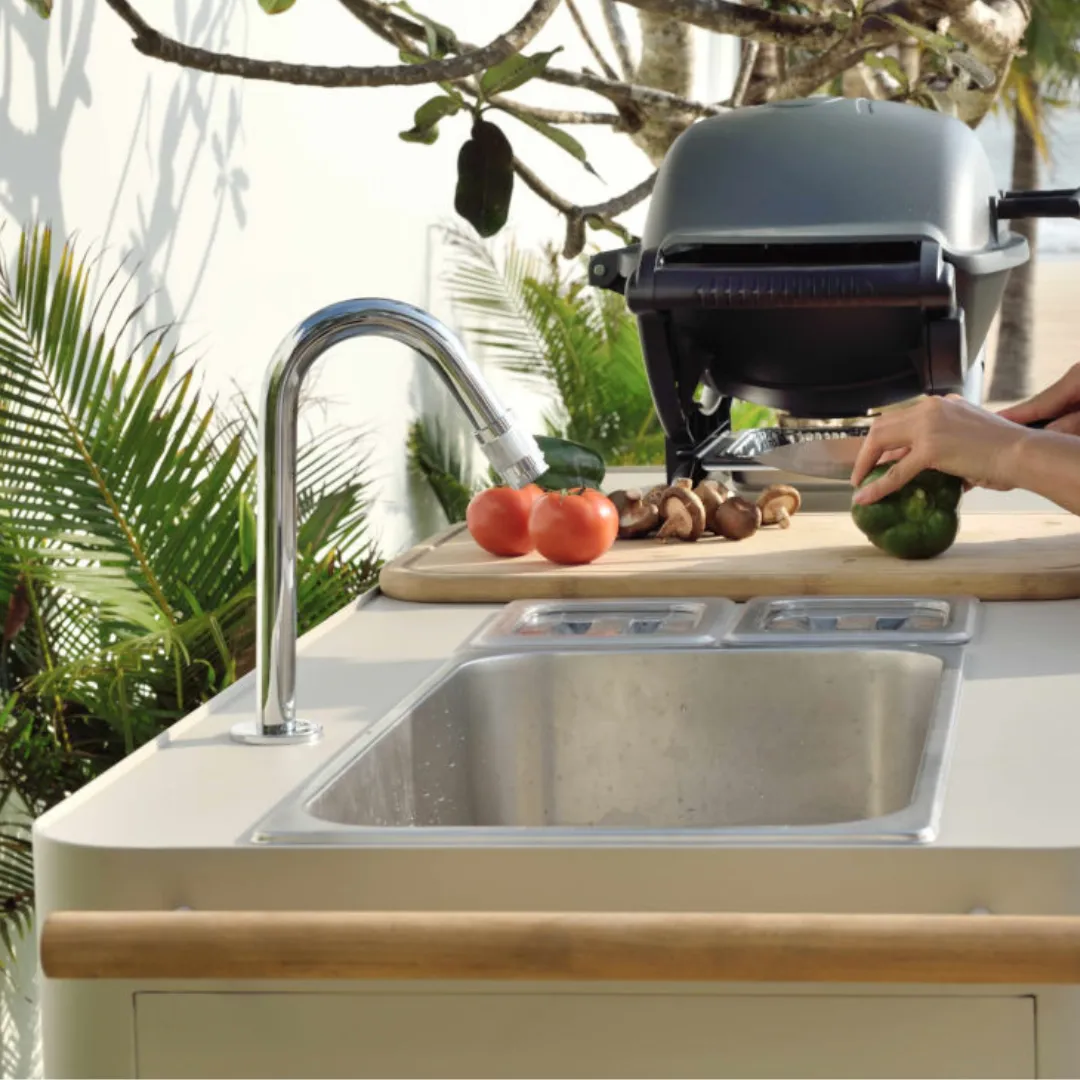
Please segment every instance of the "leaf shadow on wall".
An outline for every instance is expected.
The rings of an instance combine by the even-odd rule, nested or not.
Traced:
[[[92,92],[87,69],[96,4],[67,5],[48,21],[43,20],[25,3],[6,3],[0,11],[0,207],[18,228],[36,219],[48,220],[60,235],[68,235],[61,189],[63,152],[76,107],[92,105]],[[18,118],[31,114],[37,122],[33,127],[22,126]],[[14,85],[17,74],[22,85]]]
[[[84,241],[109,254],[97,264],[102,286],[121,258],[131,279],[127,295],[134,303],[149,298],[129,327],[129,346],[134,346],[156,327],[175,326],[180,333],[199,294],[217,235],[228,214],[241,231],[247,224],[245,200],[251,182],[242,162],[244,83],[162,64],[133,54],[130,100],[135,104],[122,161],[109,160],[104,167],[117,174],[103,236],[86,235],[84,223],[69,221],[64,202],[64,181],[96,163],[63,160],[77,106],[94,107],[90,56],[101,44],[103,26],[95,27],[98,10],[111,14],[99,4],[58,5],[47,22],[22,5],[0,11],[0,54],[10,58],[16,46],[27,54],[34,79],[36,126],[28,131],[17,126],[14,107],[13,64],[4,62],[0,83],[0,206],[18,227],[37,219],[49,222],[60,237],[78,230]],[[190,44],[213,50],[245,51],[249,34],[246,8],[241,0],[201,0],[197,4],[175,3],[176,36]],[[184,263],[195,270],[177,272],[178,247],[182,240]],[[126,117],[109,118],[109,124],[128,122]]]
[[[122,173],[111,208],[105,239],[107,244],[122,227],[118,215],[128,204],[136,207],[135,223],[128,225],[120,247],[131,263],[139,298],[153,296],[133,325],[133,341],[166,324],[182,327],[200,292],[216,237],[228,211],[241,231],[247,226],[245,196],[250,187],[249,175],[239,162],[243,141],[243,82],[154,64],[146,75]],[[240,0],[204,0],[195,6],[177,3],[177,38],[210,51],[247,51],[248,37],[247,8]],[[198,254],[194,273],[179,283],[173,269],[180,237],[189,250],[195,236]],[[152,159],[153,181],[149,186],[132,180],[132,164],[138,154]],[[212,198],[207,200],[207,153],[211,156],[214,174]]]

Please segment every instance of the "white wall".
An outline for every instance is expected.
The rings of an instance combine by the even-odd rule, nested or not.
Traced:
[[[0,0],[0,205],[16,227],[35,213],[142,263],[137,282],[142,293],[158,290],[150,311],[154,321],[182,320],[181,342],[202,358],[208,385],[228,393],[231,379],[255,396],[267,361],[280,339],[298,320],[329,302],[351,296],[382,295],[420,304],[429,291],[425,241],[429,225],[452,216],[454,161],[468,126],[465,117],[448,122],[436,147],[415,147],[396,138],[430,88],[331,90],[215,78],[150,61],[130,47],[130,32],[105,5],[88,0],[62,0],[48,24],[31,13],[23,0]],[[164,32],[212,49],[307,63],[393,63],[397,57],[336,4],[302,2],[284,16],[266,17],[252,0],[145,0],[137,6]],[[343,419],[371,427],[379,489],[374,521],[388,555],[412,539],[405,498],[404,438],[417,392],[413,357],[395,344],[352,343],[326,357],[316,388],[341,404],[319,424]],[[601,129],[584,131],[593,164],[607,183],[596,182],[572,159],[511,119],[505,121],[517,151],[558,190],[583,200],[603,199],[644,177],[649,163],[625,138]],[[525,0],[499,5],[447,1],[432,6],[468,40],[487,40],[525,11]],[[516,235],[530,243],[559,234],[558,216],[526,190],[518,189],[511,218]],[[591,63],[565,12],[558,13],[534,45],[535,49],[566,45],[557,61],[567,67]],[[546,83],[522,89],[520,97],[554,105],[563,100],[603,104]],[[516,384],[492,379],[527,420],[538,411]],[[711,48],[702,35],[699,83],[708,92]],[[445,299],[436,291],[431,306],[447,318]]]

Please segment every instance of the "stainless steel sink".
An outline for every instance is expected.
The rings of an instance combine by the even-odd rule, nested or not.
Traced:
[[[375,724],[301,792],[260,824],[252,839],[269,842],[387,845],[926,842],[936,833],[952,726],[959,698],[961,651],[953,647],[849,647],[845,648],[621,648],[600,654],[569,648],[459,657],[401,708]]]

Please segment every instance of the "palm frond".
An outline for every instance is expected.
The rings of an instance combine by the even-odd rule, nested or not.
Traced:
[[[476,481],[437,420],[430,418],[420,418],[410,426],[407,442],[408,465],[413,474],[425,480],[433,493],[448,523],[452,524],[464,521],[468,504],[478,486]]]
[[[0,616],[17,595],[20,607],[0,642],[0,802],[17,796],[35,815],[60,800],[252,668],[254,663],[256,415],[245,403],[225,409],[205,399],[192,370],[164,347],[166,329],[150,334],[126,354],[117,345],[131,320],[118,317],[128,284],[118,270],[92,303],[89,293],[90,261],[67,242],[55,253],[50,230],[39,226],[23,230],[11,269],[0,254]],[[298,464],[298,623],[303,633],[371,587],[381,562],[367,529],[368,491],[365,433],[341,429],[304,441]],[[4,837],[0,829],[0,904],[5,901]]]
[[[14,954],[17,942],[30,935],[34,914],[34,880],[31,832],[29,822],[16,821],[0,825],[0,938],[9,957]]]
[[[1080,87],[1080,5],[1073,0],[1034,0],[1031,19],[1023,41],[1023,53],[1013,60],[994,110],[1007,112],[1015,123],[1023,123],[1031,134],[1041,157],[1048,161],[1051,156],[1048,137],[1051,126],[1048,112],[1076,104]]]
[[[445,277],[454,305],[466,322],[465,330],[474,344],[519,378],[548,393],[551,403],[543,418],[548,432],[593,446],[612,463],[659,461],[663,459],[663,437],[653,404],[634,318],[619,297],[588,286],[585,259],[564,266],[553,249],[526,255],[511,240],[498,256],[492,246],[459,226],[449,231],[452,264]]]
[[[465,333],[496,360],[543,363],[547,343],[535,323],[522,294],[524,281],[540,277],[544,269],[538,258],[523,251],[510,238],[503,260],[497,260],[491,247],[474,232],[456,224],[447,227],[444,234],[453,260],[444,280],[456,308],[469,320],[464,327]]]

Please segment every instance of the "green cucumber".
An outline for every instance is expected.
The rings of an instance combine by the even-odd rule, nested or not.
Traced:
[[[581,444],[554,436],[534,436],[549,468],[535,483],[544,490],[556,491],[586,487],[600,489],[605,476],[606,468],[602,457],[595,451]],[[494,469],[489,469],[489,481],[496,486],[505,483]]]
[[[606,470],[602,456],[590,448],[575,442],[551,436],[534,436],[548,466],[548,470],[536,481],[537,485],[546,490],[560,490],[579,487],[587,487],[599,489],[604,479]]]

